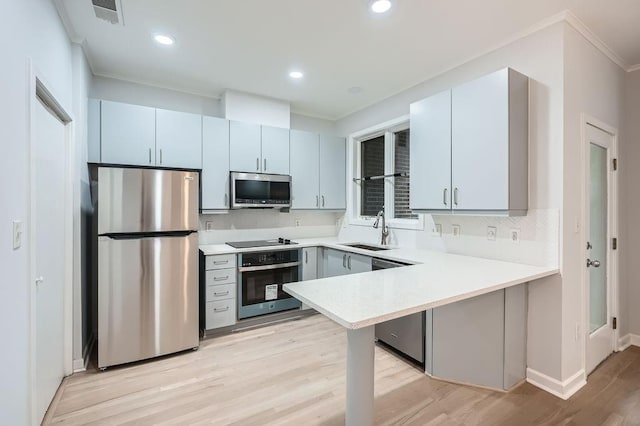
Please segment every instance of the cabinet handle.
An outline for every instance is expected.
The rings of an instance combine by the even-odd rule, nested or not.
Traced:
[[[223,281],[229,279],[229,275],[222,277],[214,277],[214,281]]]
[[[229,290],[226,290],[228,291],[217,293],[219,292],[214,292],[214,296],[218,297],[219,296],[224,296],[229,295]]]
[[[259,158],[257,158],[256,161],[256,170],[259,171],[260,164],[259,162]]]
[[[456,188],[458,187],[454,188],[454,205],[457,206],[458,204],[458,188]]]
[[[160,164],[164,163],[163,162],[163,156],[162,149],[160,149]]]
[[[227,207],[228,207],[228,194],[225,193],[224,198],[224,206]]]
[[[351,256],[349,256],[348,259],[348,269],[351,270]]]
[[[225,260],[223,261],[213,261],[214,265],[218,265],[227,264],[229,263],[229,260]]]
[[[343,256],[343,268],[346,268],[346,259],[347,255],[345,253]]]
[[[326,196],[322,195],[322,207],[325,207],[325,197]]]
[[[319,207],[319,197],[320,196],[316,195],[316,207]]]
[[[227,311],[229,310],[229,306],[224,307],[226,308],[214,308],[214,312],[222,312]]]
[[[443,193],[443,203],[446,207],[447,203],[447,195],[448,189],[446,188],[444,188]]]
[[[263,161],[264,165],[264,167],[263,171],[267,171],[267,160],[266,157]]]
[[[149,165],[150,163],[151,165],[152,157],[152,151],[150,147],[148,150]]]
[[[308,264],[308,252],[305,252],[305,264]]]

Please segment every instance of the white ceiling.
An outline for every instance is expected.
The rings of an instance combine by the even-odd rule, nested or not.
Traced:
[[[339,118],[392,95],[462,63],[501,44],[545,19],[568,9],[591,29],[618,56],[623,68],[640,63],[640,0],[397,0],[393,11],[385,16],[371,16],[364,0],[121,0],[125,26],[113,25],[96,18],[89,0],[55,0],[73,40],[85,40],[85,49],[95,74],[210,96],[218,97],[227,88],[288,100],[293,112],[331,119]],[[154,32],[171,34],[177,41],[173,47],[161,47],[151,39]],[[305,71],[303,80],[293,81],[287,75],[293,68]],[[350,94],[347,89],[356,86],[363,88],[360,94]]]

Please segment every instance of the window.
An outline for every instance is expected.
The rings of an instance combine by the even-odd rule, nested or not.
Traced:
[[[418,219],[418,215],[412,212],[409,206],[410,193],[409,188],[410,134],[407,122],[400,125],[378,131],[356,139],[357,165],[356,176],[360,178],[357,184],[357,201],[356,210],[360,220],[369,220],[373,217],[384,207],[386,218],[393,223],[415,223]],[[395,175],[394,177],[381,177],[385,175]]]

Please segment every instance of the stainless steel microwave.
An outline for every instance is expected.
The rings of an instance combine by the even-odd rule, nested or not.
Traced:
[[[231,172],[230,177],[231,209],[248,208],[285,208],[290,207],[291,201],[291,176],[287,175],[264,174],[237,172]]]

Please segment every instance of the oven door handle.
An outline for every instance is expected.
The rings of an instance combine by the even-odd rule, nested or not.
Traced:
[[[238,270],[240,272],[250,272],[254,271],[273,270],[299,266],[301,265],[301,261],[284,263],[277,264],[265,265],[245,267],[239,267]]]

